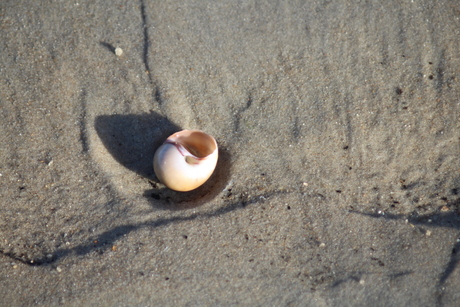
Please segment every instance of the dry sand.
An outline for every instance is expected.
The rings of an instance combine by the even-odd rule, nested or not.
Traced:
[[[0,219],[0,305],[144,306],[148,305],[407,306],[454,306],[460,299],[459,243],[460,213],[460,5],[458,1],[177,1],[2,1],[0,5]],[[170,191],[157,182],[152,169],[153,152],[170,133],[185,128],[202,129],[215,137],[221,146],[221,157],[215,176],[200,190],[184,194]]]

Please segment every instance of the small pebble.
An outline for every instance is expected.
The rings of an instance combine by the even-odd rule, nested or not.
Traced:
[[[115,53],[117,56],[121,56],[123,54],[123,50],[119,47],[116,47],[115,49]]]
[[[61,271],[62,273],[62,268],[58,266],[56,267],[56,271],[60,273]]]
[[[431,231],[429,230],[426,231],[426,236],[431,236]]]

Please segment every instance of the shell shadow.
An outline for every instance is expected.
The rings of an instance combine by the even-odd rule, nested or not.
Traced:
[[[150,113],[119,115],[102,115],[95,118],[95,129],[99,137],[104,145],[115,160],[125,167],[150,180],[157,180],[154,174],[152,162],[155,151],[169,135],[182,129],[166,118],[154,112]]]
[[[183,129],[164,117],[154,112],[141,114],[113,115],[103,115],[96,117],[94,125],[98,135],[104,145],[115,160],[128,169],[147,179],[153,188],[145,191],[143,195],[148,199],[152,206],[160,209],[177,210],[191,209],[202,205],[216,197],[229,183],[231,161],[229,152],[219,144],[219,157],[216,168],[211,178],[200,187],[190,192],[177,192],[169,189],[159,182],[153,171],[153,160],[154,154],[168,136]]]

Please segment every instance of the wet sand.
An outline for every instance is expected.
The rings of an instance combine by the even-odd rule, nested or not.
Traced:
[[[90,306],[198,305],[393,306],[454,306],[460,298],[458,266],[460,211],[460,4],[456,1],[370,1],[365,3],[308,1],[300,2],[169,1],[112,2],[91,1],[40,3],[36,1],[5,1],[0,4],[0,186],[0,278],[0,295],[5,305]],[[180,194],[163,187],[156,178],[152,166],[153,154],[168,135],[182,129],[200,129],[214,136],[221,149],[216,173],[200,190]]]

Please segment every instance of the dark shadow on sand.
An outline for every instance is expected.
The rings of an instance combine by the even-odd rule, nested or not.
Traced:
[[[115,54],[115,49],[116,49],[113,45],[103,41],[100,41],[99,44],[104,47],[112,53]]]
[[[158,181],[153,170],[153,160],[154,154],[168,136],[182,129],[164,117],[154,112],[141,114],[115,115],[106,115],[98,116],[95,121],[95,128],[104,145],[115,160],[125,167],[148,180],[152,188],[144,192],[144,196],[149,200],[153,207],[170,210],[181,210],[194,208],[209,202],[225,189],[229,181],[231,160],[229,152],[219,144],[219,157],[216,168],[211,178],[200,187],[190,192],[178,192],[168,189]]]
[[[125,167],[146,178],[152,180],[156,180],[153,169],[153,158],[155,151],[169,135],[182,129],[158,113],[153,112],[151,113],[119,115],[102,115],[97,117],[94,124],[98,135],[104,145],[115,160]]]

